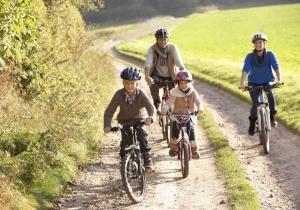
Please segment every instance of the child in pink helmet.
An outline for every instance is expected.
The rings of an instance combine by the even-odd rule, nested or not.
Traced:
[[[170,91],[170,97],[164,105],[162,109],[162,114],[166,114],[169,109],[173,106],[173,114],[189,114],[193,112],[197,114],[198,112],[202,111],[202,104],[198,95],[198,94],[192,85],[192,76],[190,72],[186,70],[184,70],[177,73],[176,77],[176,81],[178,84],[178,86]],[[197,121],[191,119],[187,125],[187,131],[189,138],[192,150],[192,157],[199,160],[199,153],[195,135],[194,125]],[[169,156],[176,156],[177,145],[180,131],[176,121],[173,121],[172,132],[172,139],[170,142],[170,147]]]

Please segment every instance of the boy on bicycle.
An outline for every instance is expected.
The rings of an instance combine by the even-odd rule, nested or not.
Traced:
[[[159,90],[163,86],[160,84],[156,84],[154,80],[163,81],[175,81],[175,76],[178,70],[184,70],[184,65],[181,56],[177,47],[173,43],[168,43],[169,37],[169,33],[167,29],[161,28],[157,29],[155,33],[156,43],[151,46],[148,50],[146,58],[144,70],[145,70],[145,79],[148,84],[150,88],[152,99],[153,97],[154,104],[157,110],[160,106],[161,100],[159,96]],[[169,91],[170,90],[175,87],[173,82],[168,82]]]
[[[173,106],[173,114],[189,114],[194,112],[197,115],[198,112],[202,111],[202,105],[199,98],[198,94],[192,85],[192,75],[186,69],[177,73],[176,77],[176,81],[178,84],[178,86],[170,91],[170,98],[167,100],[162,109],[162,114],[166,114],[169,109]],[[192,117],[187,126],[187,131],[189,138],[191,146],[192,152],[192,157],[196,159],[200,159],[200,156],[195,136],[194,124],[196,120],[193,122]],[[169,154],[171,157],[176,156],[177,145],[179,137],[180,131],[176,121],[173,121],[172,132],[172,139],[170,142],[170,147]]]
[[[136,68],[128,67],[123,69],[120,76],[123,80],[123,88],[118,90],[114,95],[104,114],[104,132],[107,133],[111,131],[111,124],[112,118],[117,108],[119,107],[119,112],[117,116],[117,120],[119,124],[126,125],[133,125],[139,122],[143,119],[143,108],[146,108],[149,117],[145,119],[145,124],[149,126],[155,118],[155,108],[150,99],[147,95],[142,89],[138,88],[138,82],[141,78],[140,72]],[[142,127],[137,127],[137,139],[139,142],[142,155],[143,155],[146,172],[150,172],[154,170],[150,155],[150,151],[151,149],[148,144],[147,135],[146,130]],[[122,139],[120,145],[120,152],[119,154],[122,159],[125,155],[125,148],[130,142],[130,137],[131,133],[125,129],[121,130]]]
[[[271,82],[274,82],[275,78],[272,69],[275,71],[277,78],[277,85],[282,85],[282,78],[279,63],[273,51],[267,50],[266,45],[267,40],[268,40],[266,35],[262,33],[256,33],[252,38],[252,42],[254,45],[254,50],[246,56],[241,76],[239,88],[243,90],[245,89],[244,83],[248,76],[248,85],[251,86],[267,85]],[[248,131],[248,134],[252,136],[255,132],[255,125],[257,118],[257,111],[259,94],[259,90],[252,90],[250,94],[252,101],[252,105],[249,118],[250,123]],[[276,109],[276,103],[273,91],[271,87],[265,90],[268,99],[270,112],[270,119],[272,127],[276,127],[277,123],[275,119]]]

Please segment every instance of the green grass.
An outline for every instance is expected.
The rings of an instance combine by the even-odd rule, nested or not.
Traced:
[[[94,45],[98,45],[110,40],[110,39],[114,39],[118,37],[122,34],[129,33],[139,29],[142,26],[138,24],[127,24],[129,25],[124,25],[109,27],[101,27],[97,29],[93,28],[91,28],[86,32],[88,39],[92,41]]]
[[[208,138],[216,153],[216,158],[218,167],[220,171],[221,176],[225,179],[228,193],[234,205],[234,209],[251,210],[256,210],[260,209],[260,204],[257,192],[253,188],[250,183],[245,177],[244,171],[235,153],[230,146],[227,139],[224,135],[220,130],[216,122],[210,112],[206,109],[200,117],[200,121],[203,128]]]
[[[173,20],[173,17],[169,16],[159,16],[159,17],[148,19],[150,20],[144,21],[134,21],[130,23],[121,25],[117,24],[112,26],[101,26],[87,25],[87,30],[86,35],[89,40],[91,40],[94,45],[97,45],[102,44],[107,41],[112,40],[110,39],[122,38],[122,36],[127,36],[135,32],[140,31],[143,29],[147,30],[149,26],[150,28],[151,26],[161,24],[159,25],[164,25]]]
[[[249,102],[249,97],[247,93],[241,92],[238,88],[242,65],[246,54],[252,51],[253,47],[250,41],[251,36],[256,32],[260,31],[265,33],[269,36],[268,48],[275,52],[280,62],[285,84],[282,89],[276,89],[276,96],[278,104],[278,118],[291,129],[300,134],[300,96],[298,93],[300,90],[299,79],[300,81],[300,36],[296,35],[300,33],[300,4],[292,4],[288,5],[282,5],[222,11],[217,11],[201,14],[195,14],[182,21],[173,28],[171,32],[171,41],[177,44],[187,67],[197,78],[224,89]],[[153,37],[149,35],[140,39],[122,43],[115,48],[120,52],[143,60],[149,46],[155,41]]]

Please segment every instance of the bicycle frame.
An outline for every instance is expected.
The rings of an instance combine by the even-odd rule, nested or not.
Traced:
[[[165,116],[164,116],[160,118],[159,123],[162,128],[163,140],[164,138],[167,142],[167,143],[169,147],[169,144],[171,136],[170,129],[171,125],[170,116],[170,110],[168,110]],[[158,85],[159,85],[160,89],[162,86],[163,90],[163,94],[161,98],[161,107],[160,107],[161,109],[169,98],[170,96],[170,94],[169,85],[174,82],[173,81],[161,79],[157,78],[158,79],[154,79],[154,83]]]
[[[181,151],[182,143],[184,142],[189,143],[187,144],[190,145],[189,141],[187,138],[184,137],[186,136],[185,133],[187,133],[186,129],[188,128],[184,127],[181,127],[181,132],[180,130],[181,138],[178,143],[178,151]],[[190,161],[192,158],[192,154],[191,147],[189,146],[189,159]],[[182,156],[181,152],[178,152],[178,160],[182,159],[181,158],[181,154]]]
[[[146,191],[146,179],[145,170],[141,156],[139,143],[137,140],[137,129],[139,126],[144,124],[144,122],[140,122],[134,125],[125,126],[119,125],[116,127],[111,128],[111,131],[115,132],[119,130],[125,129],[125,135],[130,136],[129,141],[129,145],[125,147],[125,154],[122,159],[121,166],[121,178],[124,189],[130,200],[136,203],[140,203],[144,199]],[[137,183],[137,186],[133,185]]]
[[[181,151],[181,146],[182,142],[184,142],[188,143],[189,147],[189,160],[191,160],[192,156],[191,148],[190,145],[189,140],[190,139],[186,138],[187,132],[187,124],[191,119],[191,115],[175,115],[173,114],[174,119],[177,123],[177,124],[180,129],[180,135],[181,137],[178,143],[178,151]],[[186,122],[181,122],[175,117],[186,117],[188,116],[187,120],[186,118],[185,121]],[[178,152],[178,158],[180,161],[181,157],[181,153],[179,152]]]
[[[125,153],[133,152],[135,157],[137,156],[137,160],[139,165],[139,173],[143,173],[143,169],[144,167],[141,161],[141,158],[140,147],[138,140],[137,142],[136,125],[134,126],[129,126],[128,130],[132,133],[132,138],[130,138],[130,146],[129,144],[126,148],[125,146]],[[120,129],[124,129],[125,126],[119,124],[114,130],[116,131]]]
[[[278,85],[277,83],[272,82],[270,83],[256,86],[246,86],[245,89],[247,91],[251,91],[255,90],[259,92],[258,98],[257,115],[258,120],[257,121],[256,127],[258,131],[259,136],[260,144],[263,145],[264,153],[268,155],[270,148],[270,138],[269,134],[271,130],[270,110],[269,109],[268,103],[265,102],[265,93],[267,90],[267,88],[277,88],[284,83]]]

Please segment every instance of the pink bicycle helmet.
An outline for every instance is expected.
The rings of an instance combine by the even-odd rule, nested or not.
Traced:
[[[192,76],[190,72],[186,70],[185,70],[178,72],[176,76],[176,80],[177,82],[180,81],[192,81]]]

